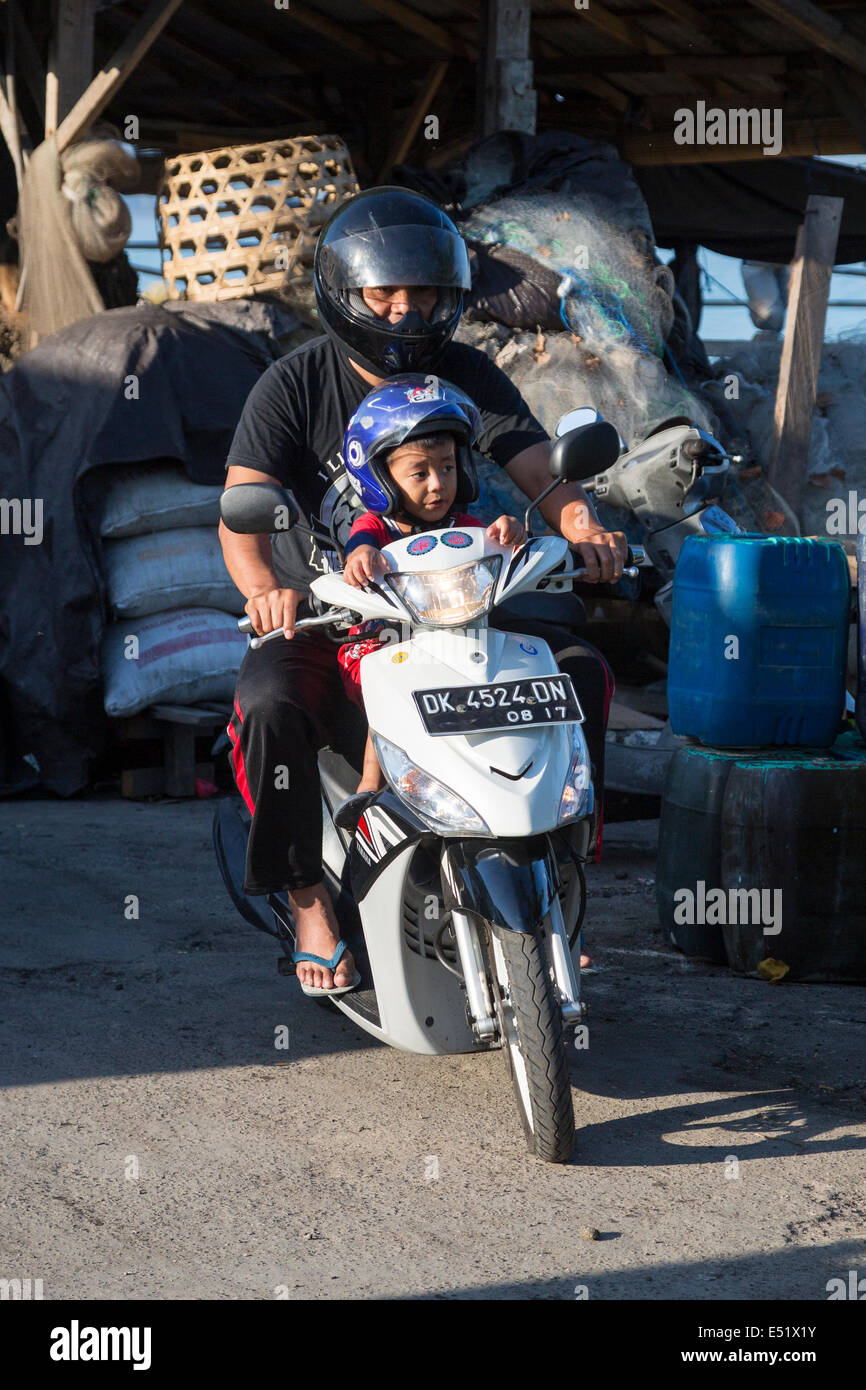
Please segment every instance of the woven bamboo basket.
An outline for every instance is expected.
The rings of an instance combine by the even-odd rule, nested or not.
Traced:
[[[226,300],[283,288],[287,281],[303,283],[311,278],[313,251],[320,226],[336,205],[359,190],[348,150],[337,135],[300,137],[180,155],[167,160],[158,202],[163,269],[169,297],[193,300]]]

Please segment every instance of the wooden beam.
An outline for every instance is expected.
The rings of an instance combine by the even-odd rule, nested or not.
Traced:
[[[629,109],[631,103],[628,94],[614,84],[596,75],[596,60],[592,59],[593,75],[585,73],[580,64],[570,67],[564,75],[552,70],[547,79],[550,85],[578,86],[597,98],[619,115],[624,115]],[[533,16],[533,31],[537,57],[549,59],[551,63],[562,64],[565,56],[560,46],[552,43],[538,32],[538,14]],[[543,70],[537,62],[534,67],[534,77],[538,87]]]
[[[579,70],[574,76],[576,85],[581,89],[596,97],[622,116],[629,110],[631,103],[629,96],[619,88],[602,77],[597,77]]]
[[[684,0],[650,0],[654,7],[673,18],[684,27],[709,35],[713,34],[717,28],[710,19]]]
[[[760,147],[742,145],[692,146],[675,144],[673,137],[673,123],[665,129],[638,133],[627,133],[617,142],[622,157],[634,164],[643,165],[741,162],[761,158]],[[788,121],[783,122],[783,142],[779,157],[792,157],[859,153],[864,149],[848,122],[838,117],[822,117],[808,120]]]
[[[61,122],[90,83],[93,75],[95,0],[56,0],[55,23],[50,44],[46,77],[45,104],[45,136],[54,135]]]
[[[606,9],[598,0],[590,0],[585,9],[575,10],[573,0],[556,0],[559,8],[570,9],[576,22],[585,22],[607,34],[628,49],[636,49],[644,53],[657,56],[669,56],[673,54],[673,50],[645,29],[643,24],[631,16],[628,21],[622,16]],[[715,79],[706,84],[717,98],[735,98],[738,92],[718,74]]]
[[[531,0],[487,0],[484,24],[484,53],[481,61],[482,77],[481,139],[500,130],[515,130],[534,135],[536,127],[536,96],[533,83],[533,69],[530,53]]]
[[[59,152],[81,137],[92,124],[128,78],[181,3],[181,0],[152,0],[138,22],[114,55],[96,76],[57,128],[57,147]]]
[[[477,50],[474,46],[459,38],[453,36],[447,29],[397,0],[363,0],[364,7],[373,10],[391,20],[400,27],[414,33],[436,47],[452,55],[474,60],[477,56]]]
[[[365,62],[403,68],[406,61],[392,52],[372,43],[346,25],[330,19],[296,0],[290,0],[290,19],[327,39],[331,43],[353,53]]]
[[[5,0],[12,20],[12,30],[14,38],[16,64],[36,106],[40,124],[40,130],[44,128],[45,106],[45,91],[46,73],[20,6],[17,0]]]
[[[839,63],[825,55],[820,56],[820,66],[825,78],[825,85],[832,95],[840,115],[845,119],[857,135],[861,148],[866,149],[866,90],[859,76],[843,70]]]
[[[266,44],[250,38],[247,33],[214,17],[210,9],[210,0],[186,0],[176,19],[174,30],[192,45],[205,43],[212,59],[252,67],[251,77],[258,71],[281,72],[289,76],[299,76],[302,71],[298,64],[285,56],[280,46],[273,44]]]
[[[754,7],[776,19],[788,31],[793,30],[806,38],[812,43],[844,64],[866,74],[866,44],[859,40],[838,20],[808,0],[750,0]]]
[[[670,73],[676,75],[683,73],[695,76],[710,76],[722,69],[734,79],[766,74],[772,76],[785,75],[794,62],[798,68],[811,65],[817,60],[813,53],[800,53],[793,54],[755,55],[690,54],[650,55],[644,54],[594,55],[590,58],[593,74],[614,78],[618,74]],[[539,76],[558,76],[558,68],[564,80],[568,73],[562,66],[567,56],[561,50],[555,50],[550,63],[536,63],[536,71]]]
[[[449,59],[441,59],[433,62],[427,72],[411,108],[403,131],[398,135],[378,176],[377,183],[383,183],[393,167],[403,162],[414,140],[422,121],[430,112],[430,106],[445,77],[450,65]]]
[[[844,199],[813,195],[808,198],[804,223],[799,232],[789,287],[787,317],[774,412],[774,435],[767,481],[781,493],[799,519],[806,480],[809,448],[819,369],[823,348],[826,309],[844,203]]]
[[[17,186],[20,191],[32,144],[18,106],[16,84],[16,53],[14,19],[11,6],[7,6],[5,14],[5,57],[3,81],[0,85],[0,127],[7,144],[15,172]]]

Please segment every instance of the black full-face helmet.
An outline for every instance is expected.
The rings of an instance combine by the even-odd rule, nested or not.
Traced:
[[[319,318],[327,333],[361,366],[380,377],[432,368],[457,327],[462,312],[463,292],[471,283],[468,255],[464,241],[451,220],[427,197],[398,187],[384,186],[359,193],[339,206],[323,227],[316,246],[314,262],[314,284]],[[429,321],[412,308],[395,325],[377,317],[363,300],[363,287],[430,286],[438,288],[438,299]]]

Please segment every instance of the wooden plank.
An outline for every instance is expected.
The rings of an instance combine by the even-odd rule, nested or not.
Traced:
[[[693,146],[675,144],[672,123],[663,130],[628,133],[617,143],[622,156],[630,162],[637,165],[741,162],[761,158],[760,147],[743,145]],[[847,121],[836,117],[816,117],[809,120],[785,121],[782,128],[783,142],[779,157],[857,153],[863,150],[863,146]]]
[[[148,708],[145,713],[157,721],[170,722],[192,726],[208,730],[228,721],[232,708],[227,704],[224,710],[204,709],[194,706],[182,706],[167,704],[158,704]]]
[[[195,732],[189,725],[173,723],[167,726],[165,745],[165,788],[167,795],[180,797],[194,794],[195,786]]]
[[[297,0],[290,0],[290,19],[319,34],[330,42],[357,55],[364,62],[387,65],[393,67],[404,67],[406,60],[355,33],[346,25],[330,19]]]
[[[798,69],[815,64],[815,55],[803,53],[789,55],[685,54],[653,55],[629,53],[613,55],[591,55],[592,74],[615,78],[619,74],[631,74],[686,73],[693,76],[710,76],[722,69],[735,79],[765,75],[776,76],[785,75],[792,65]],[[572,69],[562,66],[568,56],[545,41],[544,52],[553,49],[551,57],[556,61],[536,64],[537,75],[567,79],[569,74],[574,78],[580,77]]]
[[[530,47],[531,0],[487,0],[483,29],[484,37],[484,51],[481,64],[483,88],[481,96],[480,133],[482,139],[500,130],[518,130],[534,135],[536,127],[536,105]]]
[[[536,86],[540,85],[543,73],[546,84],[557,89],[561,87],[578,86],[597,98],[619,116],[628,111],[631,103],[629,96],[612,82],[597,74],[596,61],[594,57],[592,61],[593,75],[583,72],[579,64],[570,66],[566,72],[553,70],[552,63],[562,64],[565,56],[561,47],[540,35],[537,12],[533,17],[533,33],[537,58],[550,59],[551,70],[547,72],[537,61],[534,66]]]
[[[598,0],[591,0],[585,9],[574,10],[573,0],[557,0],[558,7],[571,10],[576,22],[586,22],[620,43],[626,48],[657,56],[668,56],[673,54],[673,50],[657,38],[635,17],[630,20],[605,8]],[[716,96],[721,98],[736,97],[737,91],[718,74],[714,80],[707,80],[704,85]],[[707,47],[705,41],[698,35],[698,46]]]
[[[142,799],[152,796],[179,795],[192,798],[195,793],[195,777],[213,783],[216,769],[211,761],[195,763],[193,780],[186,790],[179,793],[168,793],[166,787],[166,772],[165,767],[126,769],[121,772],[121,796],[127,799]]]
[[[96,0],[56,0],[54,28],[50,44],[46,77],[45,106],[45,137],[52,135],[91,81],[93,73],[94,29]]]
[[[579,69],[575,76],[576,85],[606,104],[619,114],[624,114],[630,109],[631,101],[627,94],[613,84],[601,77],[593,76]]]
[[[447,29],[397,0],[363,0],[363,6],[376,12],[391,20],[400,27],[414,33],[436,47],[452,55],[472,59],[478,56],[475,46],[451,34]]]
[[[16,34],[11,6],[7,6],[5,13],[5,57],[3,81],[0,85],[0,129],[7,144],[15,172],[17,186],[20,191],[32,143],[18,107],[16,85]]]
[[[768,474],[768,482],[780,492],[799,519],[807,472],[808,452],[824,336],[826,309],[843,208],[845,199],[812,195],[808,199],[804,223],[799,232],[790,281],[786,324],[774,413],[774,435]]]
[[[710,19],[684,0],[650,0],[654,7],[673,18],[686,29],[713,36],[719,26]]]
[[[152,0],[141,18],[113,56],[96,76],[57,128],[57,147],[60,152],[84,134],[136,67],[180,4],[182,0]]]
[[[857,135],[861,148],[866,148],[866,89],[860,76],[843,70],[840,63],[822,54],[819,65],[825,80],[825,87],[832,95],[840,115],[845,119]]]
[[[816,46],[848,66],[866,74],[866,44],[857,38],[837,19],[808,0],[750,0],[754,7],[775,19],[788,31],[794,30]]]
[[[12,20],[12,29],[14,36],[16,64],[27,87],[31,98],[36,105],[40,124],[40,130],[44,128],[45,104],[45,71],[18,0],[6,0],[8,10]]]
[[[422,121],[430,112],[430,106],[445,77],[450,65],[450,59],[441,59],[433,62],[429,68],[409,113],[405,127],[396,139],[378,177],[378,183],[386,183],[386,177],[394,166],[403,162],[414,140]]]

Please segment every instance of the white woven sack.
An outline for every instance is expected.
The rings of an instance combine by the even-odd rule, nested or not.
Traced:
[[[181,607],[202,607],[219,609],[241,615],[244,611],[244,600],[226,570],[216,527],[188,527],[104,542],[103,549],[106,565],[110,603],[116,617],[144,616]]]
[[[107,473],[104,484],[104,503],[100,526],[101,537],[114,539],[181,527],[206,526],[216,527],[219,520],[219,501],[223,488],[218,485],[201,485],[190,480],[180,465],[144,463],[119,467]]]
[[[207,700],[232,700],[237,674],[249,640],[237,631],[237,621],[232,614],[204,608],[187,608],[130,622],[117,622],[106,628],[102,656],[105,710],[113,717],[130,716],[155,703],[192,704]]]

